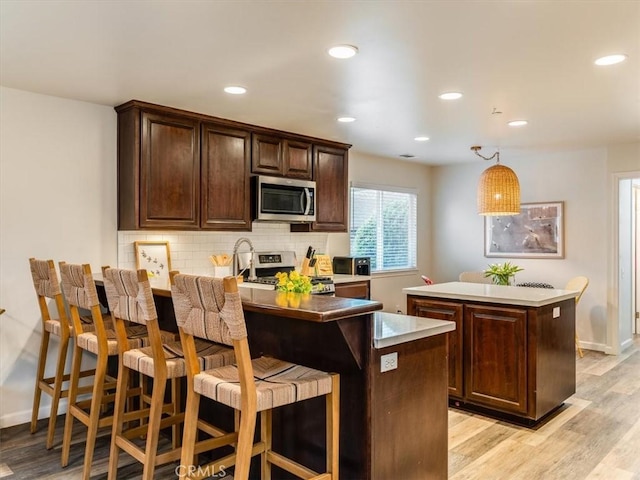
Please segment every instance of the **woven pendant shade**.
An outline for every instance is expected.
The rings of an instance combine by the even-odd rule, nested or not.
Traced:
[[[489,216],[512,215],[520,213],[520,188],[518,178],[513,170],[498,163],[486,169],[482,174],[479,180],[477,194],[477,205],[479,214]]]

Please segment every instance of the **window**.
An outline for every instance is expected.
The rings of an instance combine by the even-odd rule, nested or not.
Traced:
[[[415,190],[359,184],[352,184],[351,196],[350,248],[352,256],[370,256],[372,272],[412,269],[416,268],[416,254],[417,194]]]

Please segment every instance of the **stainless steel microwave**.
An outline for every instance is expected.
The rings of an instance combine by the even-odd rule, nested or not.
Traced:
[[[260,221],[305,222],[315,221],[316,217],[316,185],[314,181],[310,181],[278,177],[258,176],[253,178],[256,202],[254,219]]]

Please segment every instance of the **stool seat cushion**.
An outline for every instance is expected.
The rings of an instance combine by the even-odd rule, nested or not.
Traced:
[[[257,410],[261,411],[328,394],[332,392],[332,380],[330,374],[307,367],[286,362],[268,357],[261,357],[252,361],[257,394]],[[194,380],[194,390],[200,394],[238,410],[241,410],[241,390],[239,382],[238,370],[235,364],[196,374]]]
[[[52,334],[60,337],[62,334],[62,327],[59,319],[49,319],[44,322],[44,326],[45,330]],[[83,330],[86,332],[90,332],[94,330],[93,322],[85,320],[83,317],[80,317],[83,324]],[[73,325],[69,325],[70,334],[73,334]]]
[[[148,336],[146,326],[142,325],[126,326],[127,335],[129,342],[129,348],[141,348],[149,345]],[[92,332],[85,332],[77,336],[77,346],[98,355],[98,339],[96,333]],[[109,356],[118,354],[118,347],[115,330],[111,328],[111,324],[105,324],[106,329],[108,350]],[[170,342],[175,340],[175,334],[161,330],[160,333],[163,342]]]
[[[61,336],[62,334],[62,327],[59,320],[57,319],[49,319],[51,320],[46,320],[44,323],[44,327],[45,331],[57,336]]]
[[[232,364],[235,360],[234,350],[228,346],[196,338],[195,342],[197,358],[200,365],[200,371],[212,369]],[[141,348],[133,349],[124,353],[123,362],[126,367],[144,374],[151,377],[155,377],[155,371],[151,346]],[[181,342],[174,341],[163,344],[163,351],[166,361],[168,378],[176,378],[186,376],[187,372]]]

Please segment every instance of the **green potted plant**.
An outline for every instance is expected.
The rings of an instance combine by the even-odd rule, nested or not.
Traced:
[[[484,272],[485,277],[491,277],[494,284],[501,285],[511,285],[516,273],[524,269],[507,261],[503,264],[490,264],[488,268]]]

